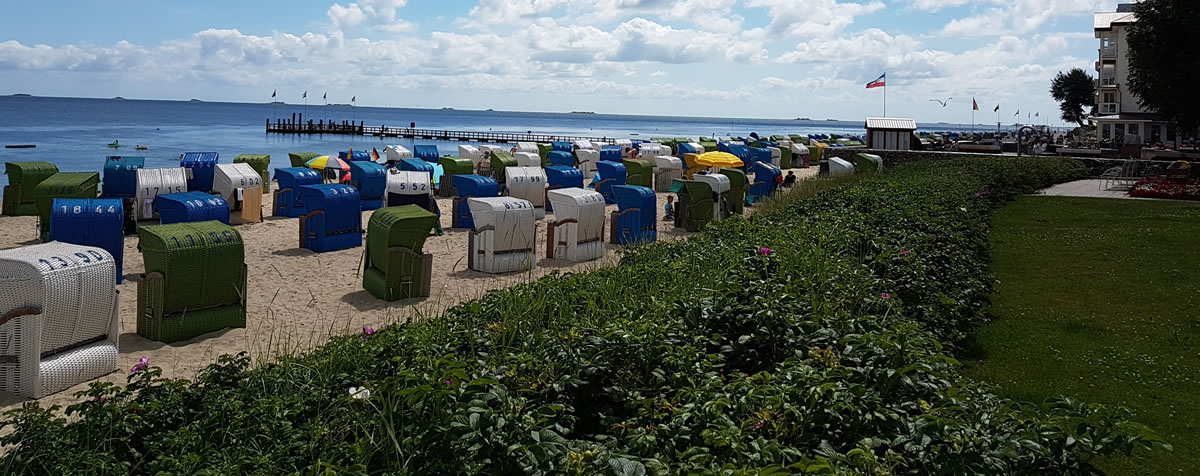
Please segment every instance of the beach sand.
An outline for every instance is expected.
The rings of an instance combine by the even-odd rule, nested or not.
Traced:
[[[214,362],[220,355],[245,352],[258,361],[311,349],[327,341],[330,336],[360,333],[364,326],[378,328],[397,322],[439,316],[444,309],[494,290],[535,279],[552,271],[579,272],[617,264],[616,245],[607,244],[605,258],[583,263],[544,259],[546,227],[553,214],[537,222],[537,265],[531,272],[494,275],[467,270],[468,230],[450,229],[451,198],[438,199],[445,235],[429,237],[423,251],[434,254],[431,297],[387,302],[372,297],[361,286],[361,261],[365,247],[318,254],[298,247],[298,219],[267,217],[260,223],[235,226],[243,238],[248,269],[248,304],[246,328],[222,330],[172,344],[148,340],[136,335],[136,276],[144,271],[137,235],[125,237],[124,271],[126,279],[119,285],[121,326],[119,370],[100,379],[124,384],[130,370],[141,357],[148,357],[151,365],[162,367],[164,377],[193,378],[198,370]],[[0,249],[36,243],[36,217],[2,217],[0,231]],[[74,393],[87,388],[87,382],[41,399],[42,406],[68,405],[76,401]],[[659,240],[678,240],[694,234],[674,230],[672,223],[659,220]],[[31,400],[0,392],[0,405],[9,410]],[[800,179],[816,175],[816,167],[795,170]],[[656,215],[660,215],[667,194],[658,194]],[[264,197],[264,217],[272,207],[270,194]],[[373,210],[363,212],[364,229]],[[609,212],[617,210],[617,206],[607,206]]]

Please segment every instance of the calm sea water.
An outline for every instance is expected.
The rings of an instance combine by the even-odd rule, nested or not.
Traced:
[[[271,154],[273,167],[288,167],[287,152],[314,152],[333,155],[350,147],[368,150],[390,144],[415,145],[412,139],[327,135],[288,135],[264,133],[267,118],[291,118],[294,112],[312,120],[363,121],[368,125],[405,127],[414,122],[420,128],[475,131],[530,132],[551,134],[626,138],[724,136],[787,134],[831,133],[859,135],[865,133],[862,122],[700,118],[683,117],[447,110],[301,105],[27,97],[0,97],[0,144],[37,144],[35,149],[0,149],[0,162],[39,160],[55,163],[62,171],[101,171],[106,155],[146,156],[146,167],[175,167],[182,152],[213,151],[220,153],[222,163],[229,163],[238,154]],[[438,145],[442,154],[457,154],[458,142],[419,140],[415,143]],[[116,139],[124,146],[116,150],[106,146]],[[148,146],[148,150],[134,150],[137,144]],[[7,176],[0,176],[0,184],[7,184]]]

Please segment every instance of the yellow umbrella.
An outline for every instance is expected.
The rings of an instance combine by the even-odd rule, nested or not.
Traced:
[[[327,168],[345,170],[349,170],[348,164],[344,161],[342,159],[328,156],[320,156],[309,160],[306,164],[306,166],[313,169],[322,170]]]
[[[712,167],[742,167],[744,164],[742,160],[735,155],[725,152],[718,152],[714,151],[701,154],[696,158],[696,164]]]

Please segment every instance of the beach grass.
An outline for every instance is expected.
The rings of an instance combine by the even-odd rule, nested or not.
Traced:
[[[1132,409],[1134,420],[1147,425],[1174,447],[1174,451],[1157,451],[1131,458],[1102,461],[1097,465],[1113,474],[1196,474],[1200,469],[1200,408],[1195,403],[1200,387],[1200,252],[1195,240],[1200,234],[1200,205],[1176,202],[1029,196],[1019,198],[995,214],[991,236],[994,260],[990,268],[999,282],[991,309],[996,319],[979,332],[968,363],[968,375],[997,385],[1000,395],[1030,403],[1065,396]]]

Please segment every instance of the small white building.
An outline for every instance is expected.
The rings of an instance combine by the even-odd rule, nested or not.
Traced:
[[[1094,14],[1094,36],[1099,40],[1098,59],[1095,64],[1099,77],[1097,82],[1096,113],[1090,119],[1097,127],[1098,138],[1131,144],[1176,142],[1177,138],[1174,130],[1157,116],[1143,108],[1139,103],[1139,98],[1128,89],[1129,73],[1128,48],[1126,43],[1128,35],[1128,27],[1137,21],[1132,3],[1118,4],[1116,12],[1100,12]]]
[[[865,127],[867,131],[866,145],[868,149],[901,150],[912,150],[911,138],[917,128],[915,120],[906,118],[867,117]]]

